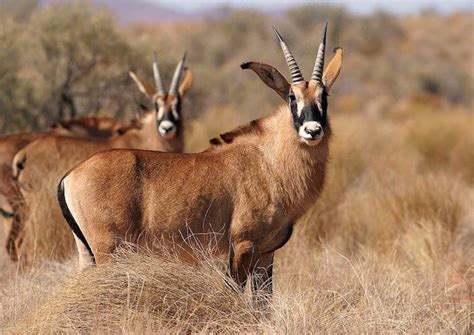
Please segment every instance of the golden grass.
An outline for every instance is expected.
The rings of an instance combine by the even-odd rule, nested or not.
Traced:
[[[388,171],[382,178],[371,177],[363,187],[356,187],[348,192],[344,202],[340,204],[339,217],[339,226],[334,234],[345,236],[344,247],[353,252],[360,246],[369,247],[379,252],[390,253],[396,249],[396,245],[411,227],[422,227],[441,224],[447,235],[446,240],[455,231],[465,213],[465,200],[466,195],[458,181],[443,175],[411,176],[407,174],[401,176],[397,174],[392,175]]]
[[[18,251],[20,261],[23,266],[30,266],[36,263],[46,260],[66,260],[75,254],[75,243],[69,227],[63,217],[57,201],[57,190],[58,178],[47,173],[48,178],[37,178],[33,185],[28,185],[28,191],[24,192],[23,221],[22,244]],[[36,175],[45,175],[38,171]]]
[[[24,330],[33,330],[41,333],[53,331],[117,332],[121,329],[137,329],[149,332],[154,329],[169,331],[188,329],[193,331],[242,330],[242,320],[249,321],[256,318],[244,297],[229,286],[223,279],[224,274],[209,264],[194,267],[169,260],[160,260],[149,255],[127,254],[119,262],[90,269],[70,277],[30,319],[24,321],[27,326]]]
[[[40,305],[48,300],[50,295],[54,290],[64,279],[70,271],[70,265],[55,263],[45,263],[37,266],[27,273],[21,275],[17,273],[17,268],[3,264],[2,271],[10,271],[9,276],[2,272],[2,280],[0,284],[0,333],[4,332],[6,326],[11,323],[15,323],[25,315],[34,312]]]
[[[423,167],[430,169],[449,169],[451,173],[456,174],[462,177],[468,182],[474,184],[474,115],[471,113],[466,113],[447,108],[441,111],[424,117],[414,117],[409,120],[406,135],[406,140],[407,144],[415,149],[421,156],[423,160]]]
[[[318,252],[292,244],[278,253],[275,271],[276,285],[275,295],[267,314],[263,314],[251,308],[248,294],[238,294],[226,284],[221,264],[208,260],[196,266],[183,264],[171,259],[165,260],[149,255],[128,253],[119,258],[117,262],[92,268],[80,273],[72,273],[52,286],[56,288],[46,301],[43,296],[50,290],[24,292],[15,298],[23,302],[26,295],[37,308],[10,315],[5,324],[6,333],[138,333],[261,333],[276,334],[327,333],[396,332],[427,333],[444,332],[467,333],[470,327],[472,302],[463,299],[473,299],[468,290],[473,288],[466,279],[474,275],[473,271],[458,274],[447,265],[436,269],[416,268],[391,256],[381,256],[374,252],[366,251],[350,259],[327,245]],[[453,274],[460,277],[461,281],[452,281]],[[39,304],[34,299],[42,300]]]

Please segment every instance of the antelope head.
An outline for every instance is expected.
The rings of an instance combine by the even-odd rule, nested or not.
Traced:
[[[275,91],[288,105],[292,118],[294,127],[297,135],[302,143],[311,146],[317,145],[323,137],[325,128],[327,124],[328,93],[340,72],[342,62],[343,50],[339,48],[334,49],[335,55],[323,74],[326,43],[327,25],[326,23],[321,42],[319,46],[313,71],[309,81],[305,81],[294,57],[278,31],[274,29],[289,68],[291,76],[291,85],[280,72],[273,67],[264,63],[250,62],[241,65],[241,69],[251,69],[259,76],[264,83]]]
[[[153,60],[153,70],[155,86],[141,79],[132,72],[129,73],[141,92],[148,96],[152,100],[156,113],[157,128],[160,136],[168,140],[175,138],[181,127],[181,114],[182,100],[192,85],[193,81],[193,76],[191,70],[185,66],[186,51],[176,68],[171,83],[169,91],[166,91],[162,81],[157,59],[155,53]],[[184,78],[181,84],[180,82],[184,72]]]

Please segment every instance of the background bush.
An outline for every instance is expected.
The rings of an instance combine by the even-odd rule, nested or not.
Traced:
[[[390,114],[393,108],[419,94],[436,97],[447,103],[467,108],[472,106],[472,48],[468,47],[473,26],[470,15],[454,14],[445,17],[430,11],[421,16],[407,18],[395,17],[383,11],[364,16],[354,16],[341,7],[322,5],[308,5],[290,9],[279,17],[271,17],[257,11],[241,10],[226,10],[225,14],[200,21],[120,26],[111,14],[80,1],[41,6],[32,0],[13,1],[2,0],[0,31],[0,125],[3,131],[38,129],[59,118],[87,115],[107,115],[122,119],[132,117],[136,110],[137,98],[147,102],[137,91],[127,74],[131,68],[151,81],[151,53],[156,50],[168,85],[175,66],[185,49],[189,51],[189,66],[196,72],[196,81],[186,111],[188,117],[195,118],[221,105],[227,113],[237,113],[236,123],[267,115],[280,99],[251,74],[239,69],[240,63],[251,60],[267,62],[288,73],[271,28],[275,25],[287,40],[306,76],[310,75],[324,22],[329,21],[329,50],[336,46],[343,46],[346,51],[343,71],[344,79],[335,88],[334,94],[345,104],[344,108],[331,107],[338,112],[351,111],[359,113]]]

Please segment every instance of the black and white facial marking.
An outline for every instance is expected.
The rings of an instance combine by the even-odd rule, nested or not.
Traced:
[[[180,119],[181,103],[181,98],[179,95],[176,97],[169,95],[163,97],[159,97],[155,99],[155,108],[157,112],[157,125],[158,131],[161,136],[166,139],[173,139],[176,135],[178,131],[179,123]]]
[[[288,102],[295,128],[302,142],[310,146],[318,144],[324,135],[324,131],[327,121],[327,95],[326,91],[322,85],[308,86],[307,82],[300,83],[291,85],[288,97]]]

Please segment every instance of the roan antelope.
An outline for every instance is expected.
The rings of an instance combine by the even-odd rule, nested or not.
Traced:
[[[45,212],[50,211],[49,217],[54,218],[45,221],[61,221],[40,223],[54,225],[55,229],[64,231],[67,240],[56,239],[57,245],[44,246],[52,249],[40,250],[37,246],[37,254],[50,254],[52,250],[57,250],[57,256],[61,258],[66,257],[74,251],[74,242],[68,231],[68,227],[62,216],[56,200],[56,190],[61,177],[70,169],[83,160],[102,150],[117,148],[130,148],[154,150],[170,152],[182,152],[184,148],[183,128],[181,114],[182,99],[191,87],[193,79],[191,71],[185,67],[185,54],[177,66],[168,92],[166,92],[162,82],[156,58],[153,63],[153,69],[156,87],[140,79],[135,74],[129,73],[140,89],[151,98],[154,105],[154,111],[143,114],[141,118],[136,121],[134,126],[115,138],[104,140],[83,139],[52,136],[43,137],[31,143],[16,154],[13,163],[13,173],[19,185],[27,206],[38,203],[38,194],[47,192],[47,199],[42,201],[41,208],[45,207]],[[26,230],[24,236],[30,240],[37,237],[27,235]],[[34,224],[28,218],[24,225]],[[179,87],[179,83],[184,73],[184,79]]]
[[[112,118],[106,118],[89,117],[83,118],[55,122],[51,127],[53,135],[60,135],[76,137],[97,138],[110,138],[123,132],[124,126],[116,120]]]
[[[193,239],[205,247],[215,242],[213,249],[216,254],[229,254],[229,274],[243,289],[249,275],[253,273],[254,297],[270,296],[272,291],[272,268],[274,252],[289,240],[294,222],[302,216],[320,195],[325,179],[331,129],[327,113],[329,92],[340,72],[343,53],[341,48],[336,49],[334,57],[323,74],[326,34],[325,30],[310,81],[305,81],[294,58],[281,36],[277,34],[291,73],[291,85],[274,67],[262,63],[250,62],[240,65],[244,69],[251,69],[284,100],[285,104],[270,115],[211,140],[212,146],[204,152],[192,154],[176,154],[134,150],[116,150],[99,153],[84,161],[65,176],[58,187],[58,199],[64,215],[74,234],[79,255],[80,267],[106,262],[122,241],[151,248],[164,246],[177,249],[179,255],[190,262],[198,259],[187,241]]]
[[[21,195],[17,186],[12,177],[13,177],[11,164],[15,154],[20,150],[33,141],[41,137],[49,135],[57,135],[77,137],[108,138],[119,134],[123,126],[118,122],[109,118],[96,118],[91,117],[58,122],[52,125],[50,130],[42,132],[19,133],[0,137],[0,195],[1,201],[0,214],[3,218],[4,224],[4,231],[6,238],[6,250],[13,260],[16,260],[16,253],[14,241],[18,232],[17,228],[18,216],[18,207],[21,202]]]

